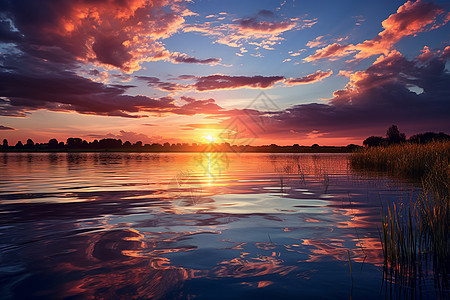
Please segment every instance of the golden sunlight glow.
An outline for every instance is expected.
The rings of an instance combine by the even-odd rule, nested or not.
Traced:
[[[205,138],[209,143],[213,143],[215,139],[212,135],[208,134],[208,135],[202,137]]]

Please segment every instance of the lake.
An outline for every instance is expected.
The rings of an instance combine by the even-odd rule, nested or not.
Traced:
[[[350,169],[347,154],[320,154],[148,153],[2,153],[0,157],[0,297],[6,299],[88,299],[92,298],[121,299],[298,299],[376,299],[418,294],[425,298],[436,298],[438,292],[431,274],[424,275],[417,289],[402,288],[383,277],[383,258],[379,236],[381,204],[409,201],[420,190],[412,184],[403,182],[378,174],[363,174]]]

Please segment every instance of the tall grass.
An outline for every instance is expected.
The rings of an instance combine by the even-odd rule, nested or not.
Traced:
[[[406,203],[390,204],[382,208],[380,237],[382,245],[385,264],[385,275],[403,286],[409,286],[421,276],[423,262],[428,259],[432,261],[435,278],[440,287],[446,289],[448,283],[447,274],[449,262],[450,247],[449,236],[450,215],[449,192],[450,158],[450,143],[436,142],[424,145],[407,144],[384,147],[369,148],[353,154],[350,159],[351,166],[358,169],[384,171],[392,175],[420,182],[422,186],[421,192],[416,196]]]
[[[432,184],[447,184],[448,189],[450,150],[450,142],[434,142],[427,144],[406,144],[394,145],[386,147],[373,147],[365,149],[352,154],[350,159],[351,167],[356,168],[380,171],[385,171],[394,175],[412,179],[425,180],[430,179]]]

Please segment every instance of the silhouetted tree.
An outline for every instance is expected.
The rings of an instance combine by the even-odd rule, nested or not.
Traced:
[[[35,144],[32,140],[33,139],[28,138],[30,139],[27,139],[26,146],[28,148],[33,148]]]
[[[137,148],[143,147],[141,146],[143,145],[142,141],[137,141],[133,146]]]
[[[127,148],[130,148],[132,146],[130,142],[129,141],[125,141],[127,142],[124,142],[123,146]]]
[[[50,139],[48,143],[48,147],[52,149],[58,148],[58,143],[57,139],[53,138],[54,139]]]
[[[392,125],[387,131],[386,135],[386,139],[389,144],[396,144],[401,143],[406,141],[406,137],[404,133],[401,133],[396,125]]]
[[[122,147],[122,140],[119,139],[107,138],[99,141],[99,144],[100,148],[109,149],[117,149]]]
[[[83,144],[83,140],[80,138],[68,138],[67,141],[67,147],[71,149],[82,148]]]
[[[96,138],[91,144],[91,147],[94,149],[98,149],[99,147],[99,142]]]
[[[350,151],[354,151],[356,149],[362,147],[355,144],[349,144],[345,147]]]
[[[20,141],[18,141],[15,147],[19,148],[23,148],[23,143]]]
[[[418,134],[411,136],[408,140],[409,142],[414,143],[423,144],[428,143],[434,141],[446,141],[450,140],[450,135],[448,135],[442,132],[438,133],[432,132],[428,132],[424,133]]]
[[[383,137],[379,136],[370,136],[363,141],[363,145],[367,147],[374,147],[381,146],[385,143],[385,139]]]
[[[7,139],[4,139],[3,142],[3,146],[4,148],[8,148],[8,143]]]

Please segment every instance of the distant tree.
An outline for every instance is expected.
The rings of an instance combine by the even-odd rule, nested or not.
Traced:
[[[8,148],[8,143],[7,139],[4,139],[3,142],[3,146],[4,148]]]
[[[428,132],[424,133],[418,134],[412,136],[407,140],[412,143],[423,144],[428,143],[434,141],[449,141],[450,139],[450,135],[448,135],[442,132],[438,133],[432,132]]]
[[[117,149],[122,147],[122,140],[119,139],[107,138],[99,141],[99,147],[103,149]]]
[[[80,138],[68,138],[67,141],[67,147],[72,149],[77,148],[82,148],[83,144],[83,140]]]
[[[127,148],[128,148],[132,146],[130,142],[128,141],[127,141],[122,145]]]
[[[32,141],[33,140],[29,138],[29,140],[28,138],[26,144],[27,148],[31,148],[34,147],[35,143]]]
[[[363,141],[363,145],[367,147],[374,147],[381,146],[385,143],[385,139],[383,137],[379,136],[370,136]]]
[[[97,149],[99,148],[99,142],[96,138],[93,142],[92,140],[91,146],[92,148]]]
[[[20,141],[18,141],[15,147],[19,148],[23,148],[23,143]]]
[[[353,151],[361,147],[361,146],[354,144],[350,144],[345,147],[350,151]]]
[[[401,143],[406,141],[406,135],[403,133],[401,133],[396,125],[392,125],[387,131],[386,135],[386,139],[389,145],[390,144],[396,144]]]
[[[138,141],[132,146],[140,148],[140,146],[141,148],[143,144],[142,141]]]
[[[58,148],[58,143],[57,139],[53,138],[54,139],[50,139],[48,143],[48,147],[52,149]]]
[[[310,147],[316,149],[320,147],[318,144],[314,144]]]

